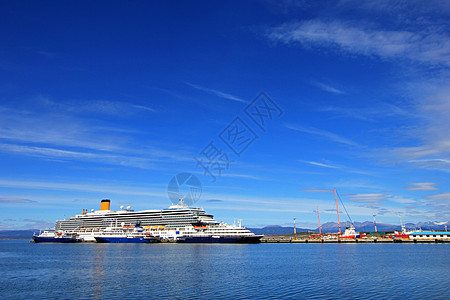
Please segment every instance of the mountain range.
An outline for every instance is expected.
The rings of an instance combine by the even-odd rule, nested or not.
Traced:
[[[277,225],[272,225],[261,228],[247,228],[256,234],[271,235],[284,234],[288,234],[293,233],[294,227],[284,227]],[[443,224],[440,221],[437,225],[435,222],[420,222],[415,224],[413,223],[408,223],[404,224],[407,230],[445,230],[445,226],[450,227],[450,221]],[[364,222],[354,222],[353,224],[358,232],[369,232],[374,231],[374,223],[370,221],[366,221]],[[377,231],[390,231],[401,230],[401,225],[396,225],[381,223],[377,223]],[[322,225],[322,232],[338,232],[339,228],[338,223],[334,222],[329,222]],[[312,229],[300,228],[296,227],[296,232],[309,232],[307,231],[319,232],[319,228]],[[349,222],[341,222],[341,232],[352,223]]]

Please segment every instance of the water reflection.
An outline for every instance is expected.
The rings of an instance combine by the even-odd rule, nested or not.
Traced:
[[[94,258],[92,266],[93,270],[92,291],[92,295],[94,299],[102,299],[104,290],[105,282],[105,259],[106,261],[105,252],[105,245],[100,244],[96,244],[93,250],[93,258]]]

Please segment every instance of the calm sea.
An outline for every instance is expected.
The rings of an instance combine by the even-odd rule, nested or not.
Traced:
[[[72,244],[34,244],[27,241],[0,241],[0,299],[36,299],[41,298],[76,299],[132,299],[136,298],[157,299],[215,298],[238,299],[411,299],[450,299],[450,244],[262,244],[250,245],[204,244],[99,244],[92,243]]]

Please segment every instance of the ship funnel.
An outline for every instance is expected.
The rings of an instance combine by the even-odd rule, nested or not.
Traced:
[[[103,199],[105,200],[101,200],[101,205],[100,210],[110,210],[110,200],[108,199]]]

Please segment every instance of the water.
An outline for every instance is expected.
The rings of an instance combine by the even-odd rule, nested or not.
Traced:
[[[0,299],[34,299],[47,298],[70,299],[109,299],[113,298],[128,299],[140,298],[153,299],[221,298],[234,299],[388,299],[450,299],[450,261],[449,256],[450,244],[258,244],[254,245],[200,244],[99,244],[92,243],[72,244],[33,244],[26,241],[0,241]]]

